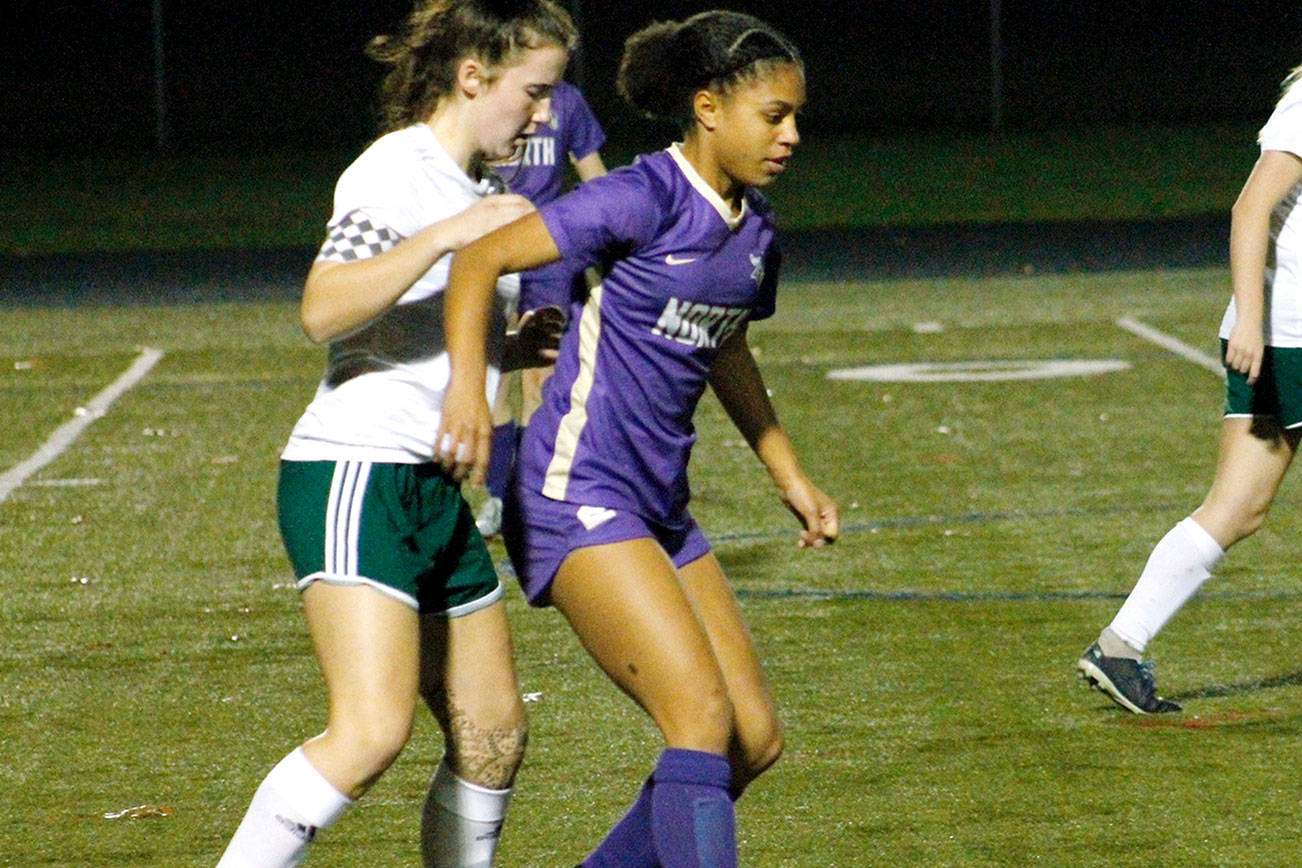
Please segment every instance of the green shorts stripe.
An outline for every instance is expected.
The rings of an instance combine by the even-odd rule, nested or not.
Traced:
[[[283,539],[301,589],[316,581],[369,585],[423,613],[467,614],[502,598],[503,588],[459,486],[436,465],[375,463],[364,461],[282,462],[278,492],[278,515]]]
[[[1227,368],[1225,417],[1267,416],[1275,418],[1283,428],[1295,428],[1302,424],[1302,348],[1265,346],[1259,378],[1254,384],[1248,384],[1246,374]],[[1224,364],[1227,341],[1221,340],[1221,357]]]

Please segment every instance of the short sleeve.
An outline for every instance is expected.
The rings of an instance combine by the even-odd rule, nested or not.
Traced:
[[[572,115],[568,122],[566,150],[577,161],[598,151],[604,146],[606,139],[605,133],[593,111],[581,93],[575,88],[573,94],[571,111]]]
[[[1258,138],[1262,151],[1271,150],[1282,151],[1302,156],[1302,90],[1295,86],[1282,98],[1264,127],[1260,132]]]
[[[655,182],[636,166],[622,168],[587,182],[541,208],[539,212],[562,257],[590,265],[604,261],[614,255],[622,256],[647,245],[655,239],[662,223],[663,195],[659,194]]]

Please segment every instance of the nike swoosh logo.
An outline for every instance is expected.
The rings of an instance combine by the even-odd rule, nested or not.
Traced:
[[[579,507],[575,514],[578,520],[590,531],[616,517],[617,513],[613,509],[585,505]]]
[[[671,265],[683,265],[696,261],[696,257],[688,258],[680,258],[673,254],[670,254],[665,257],[666,264]]]

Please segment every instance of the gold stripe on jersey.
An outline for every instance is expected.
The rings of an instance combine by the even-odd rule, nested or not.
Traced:
[[[585,274],[591,287],[579,321],[579,346],[578,350],[579,370],[570,391],[570,409],[560,420],[552,456],[546,472],[542,495],[557,500],[564,500],[580,436],[588,420],[586,404],[594,384],[597,350],[601,327],[601,302],[603,291],[603,284],[594,278],[596,273],[590,270]]]

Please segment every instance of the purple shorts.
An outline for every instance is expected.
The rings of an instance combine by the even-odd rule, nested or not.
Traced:
[[[550,606],[550,587],[566,556],[576,549],[643,538],[655,539],[664,549],[676,567],[683,567],[711,551],[711,545],[692,517],[684,511],[682,524],[674,529],[651,521],[631,512],[559,501],[514,486],[505,503],[502,532],[505,545],[526,598],[532,606]]]

